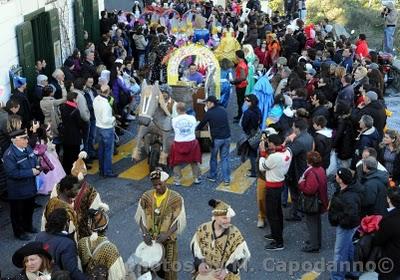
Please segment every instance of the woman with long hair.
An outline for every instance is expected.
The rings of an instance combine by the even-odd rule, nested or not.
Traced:
[[[12,261],[15,266],[23,269],[17,276],[12,279],[16,280],[40,280],[49,279],[51,275],[53,268],[52,258],[49,252],[45,248],[44,243],[36,241],[35,242],[31,242],[16,251],[12,257]]]
[[[400,136],[398,132],[394,130],[387,130],[384,135],[383,140],[380,144],[378,152],[378,158],[379,162],[383,164],[388,172],[391,179],[397,186],[400,182]]]
[[[258,131],[260,127],[262,115],[258,105],[259,101],[255,94],[251,94],[245,97],[245,102],[248,108],[243,114],[241,125],[244,132],[246,136],[251,137],[255,135]],[[248,143],[248,153],[247,155],[250,160],[251,168],[246,176],[252,177],[257,177],[256,170],[257,147],[253,147]]]
[[[320,211],[317,213],[305,213],[306,222],[309,238],[305,243],[307,244],[302,249],[303,252],[310,253],[319,252],[321,247],[322,233],[321,214],[327,211],[328,205],[327,182],[327,177],[324,168],[322,167],[323,161],[321,155],[315,151],[307,153],[307,160],[308,168],[304,172],[301,178],[300,178],[298,186],[300,191],[306,196],[316,197],[320,202]]]

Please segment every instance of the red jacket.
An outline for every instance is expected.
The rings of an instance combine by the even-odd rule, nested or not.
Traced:
[[[319,194],[319,198],[322,203],[321,213],[326,212],[328,205],[327,182],[327,177],[325,171],[322,167],[308,167],[299,181],[298,187],[300,191],[307,195],[314,195],[317,193]]]
[[[246,63],[243,59],[240,59],[239,62],[236,67],[235,71],[236,79],[239,79],[241,75],[241,70],[243,70],[245,75],[244,80],[243,80],[235,86],[238,88],[243,88],[247,87],[247,85],[248,67]]]
[[[355,44],[356,46],[355,54],[361,58],[362,57],[364,58],[369,56],[368,44],[366,40],[359,40],[361,39],[357,40]]]

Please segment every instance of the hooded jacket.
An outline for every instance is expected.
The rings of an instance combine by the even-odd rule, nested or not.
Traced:
[[[386,189],[388,185],[388,173],[379,170],[375,170],[363,175],[361,181],[363,188],[362,212],[362,216],[371,215],[384,215],[387,210],[387,199],[386,201],[387,193]]]
[[[368,129],[360,134],[357,138],[356,149],[356,155],[361,156],[363,150],[367,147],[372,147],[376,149],[378,145],[379,141],[379,135],[375,127],[371,127],[373,128]]]
[[[332,147],[332,130],[328,128],[323,128],[323,129],[316,131],[314,138],[315,147],[315,151],[316,151],[321,155],[323,162],[323,166],[326,170],[329,167],[330,163],[330,155]]]
[[[398,16],[397,11],[395,7],[393,2],[388,2],[386,5],[386,6],[390,11],[386,17],[385,18],[385,27],[392,26],[397,24],[397,18]]]
[[[362,190],[360,184],[356,182],[348,186],[342,190],[338,189],[333,196],[330,202],[330,206],[328,212],[328,217],[329,221],[332,226],[339,226],[345,229],[352,229],[360,225],[361,218],[361,208]]]
[[[354,154],[355,137],[354,132],[354,128],[353,123],[349,116],[344,117],[339,117],[337,120],[337,127],[335,135],[333,139],[332,146],[337,152],[337,157],[342,160],[347,160],[352,158]]]

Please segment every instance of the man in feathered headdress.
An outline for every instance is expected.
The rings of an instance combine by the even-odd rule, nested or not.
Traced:
[[[212,212],[213,216],[212,221],[203,224],[199,226],[191,242],[191,250],[194,256],[194,263],[196,274],[205,275],[213,275],[216,279],[233,280],[240,280],[239,269],[244,266],[250,257],[250,252],[246,242],[240,231],[236,227],[231,224],[231,218],[235,216],[235,213],[231,206],[222,201],[213,199],[209,201],[209,205],[213,208]]]

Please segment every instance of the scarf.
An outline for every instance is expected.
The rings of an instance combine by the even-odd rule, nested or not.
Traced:
[[[74,108],[77,108],[78,106],[76,102],[72,101],[66,101],[65,104]]]

